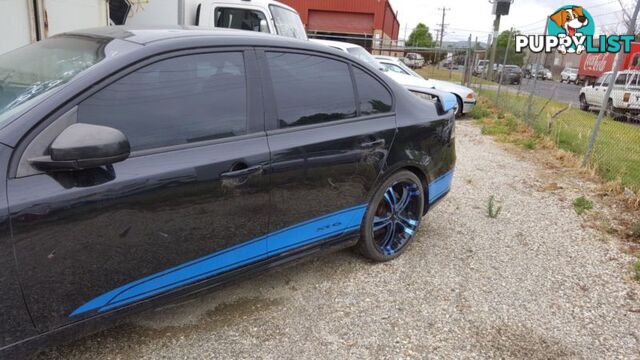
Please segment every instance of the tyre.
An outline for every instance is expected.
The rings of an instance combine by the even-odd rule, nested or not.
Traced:
[[[588,111],[589,110],[589,106],[587,102],[584,94],[580,94],[579,99],[580,105],[580,109],[584,111]]]
[[[456,113],[456,117],[458,118],[463,116],[463,103],[460,97],[456,96],[457,104],[458,104],[458,108]]]
[[[605,115],[612,118],[612,119],[617,120],[618,116],[618,112],[616,108],[614,107],[612,98],[611,100],[610,98],[607,103],[606,111]]]
[[[370,200],[361,229],[361,237],[356,247],[362,255],[374,261],[381,262],[392,260],[402,254],[413,239],[419,227],[423,213],[425,196],[423,184],[415,174],[409,171],[403,170],[390,176],[380,185]]]

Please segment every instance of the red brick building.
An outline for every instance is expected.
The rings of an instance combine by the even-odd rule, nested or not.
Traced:
[[[279,0],[294,8],[298,11],[310,37],[319,38],[357,43],[371,49],[374,45],[374,40],[397,40],[400,26],[397,15],[388,0]]]

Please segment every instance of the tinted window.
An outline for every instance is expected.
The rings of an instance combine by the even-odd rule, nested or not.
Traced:
[[[388,90],[378,81],[370,75],[355,67],[353,68],[360,100],[360,107],[361,115],[367,115],[390,112],[392,108],[392,97]]]
[[[344,63],[326,58],[308,55],[269,52],[267,56],[268,66],[270,70],[280,127],[287,127],[313,124],[336,120],[351,118],[356,116],[356,108],[354,92],[348,65]]]
[[[605,75],[602,82],[601,86],[605,86],[605,87],[609,85],[609,80],[610,82],[611,75],[609,74],[610,75]]]
[[[121,130],[128,138],[131,144],[132,150],[137,150],[188,143],[242,134],[246,133],[246,86],[243,57],[241,53],[219,53],[185,56],[164,60],[138,70],[115,82],[81,103],[78,108],[78,122],[109,126]]]
[[[234,8],[216,8],[215,13],[215,27],[228,28],[260,32],[260,24],[261,20],[266,20],[265,16],[262,12],[253,10]]]

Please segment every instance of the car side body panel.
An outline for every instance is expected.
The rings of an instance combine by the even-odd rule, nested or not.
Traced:
[[[143,47],[100,65],[58,90],[0,130],[0,141],[16,149],[1,146],[0,165],[6,166],[8,199],[0,196],[0,266],[8,271],[0,275],[0,283],[10,297],[13,320],[22,326],[10,326],[12,334],[0,343],[0,356],[92,332],[119,322],[123,314],[164,305],[309,255],[353,245],[358,241],[360,224],[372,191],[380,180],[403,167],[416,172],[428,187],[428,204],[434,204],[449,191],[455,158],[453,110],[443,112],[433,103],[420,99],[390,79],[379,78],[394,93],[394,109],[391,113],[314,126],[304,126],[293,131],[279,131],[268,127],[230,143],[223,141],[137,156],[109,167],[70,173],[44,174],[15,178],[19,157],[36,134],[69,110],[69,106],[89,96],[95,84],[117,78],[119,71],[161,53],[213,47],[263,47],[313,51],[355,62],[352,58],[323,46],[259,35],[233,36],[213,41],[207,36],[155,38],[147,32]],[[230,186],[217,176],[238,160],[264,166],[264,173],[239,186]],[[259,73],[249,72],[253,91],[268,102],[269,92],[261,93],[257,84],[266,80]],[[254,120],[270,114],[258,100],[251,105]],[[13,245],[9,240],[7,214],[12,215]],[[361,62],[356,64],[373,73],[377,70]],[[24,301],[17,278],[22,282]],[[219,233],[209,237],[215,227]],[[216,224],[215,218],[228,224]]]
[[[0,191],[0,314],[2,314],[0,324],[0,349],[5,346],[11,344],[28,337],[35,336],[37,333],[26,307],[23,297],[21,287],[18,281],[13,243],[11,240],[11,232],[9,218],[8,204],[6,196],[6,191]],[[6,173],[8,164],[12,149],[4,145],[0,145],[0,171]],[[6,177],[0,177],[0,189],[6,189]]]

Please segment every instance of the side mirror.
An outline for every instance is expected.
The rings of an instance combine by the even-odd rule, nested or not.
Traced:
[[[130,156],[130,145],[125,135],[119,130],[108,127],[88,124],[76,123],[65,129],[53,142],[50,147],[50,155],[31,159],[28,161],[35,167],[44,171],[68,171],[94,168],[122,161]]]
[[[267,21],[263,19],[264,20],[260,20],[260,25],[259,23],[260,31],[260,32],[267,33],[269,33],[269,29]]]

